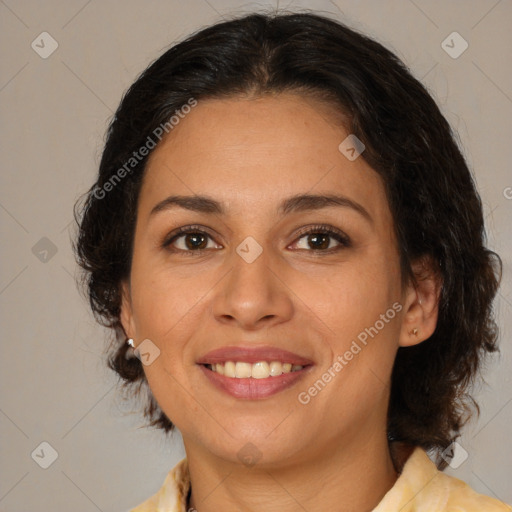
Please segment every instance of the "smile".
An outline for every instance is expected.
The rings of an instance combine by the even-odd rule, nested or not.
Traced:
[[[219,363],[206,365],[208,369],[226,377],[239,379],[244,378],[262,379],[270,377],[276,377],[287,373],[299,371],[303,369],[303,365],[294,365],[291,363],[283,363],[279,361],[270,361],[272,362],[261,361],[256,363],[227,361],[225,364]]]
[[[289,388],[305,376],[304,375],[312,366],[304,367],[275,376],[262,377],[258,378],[251,377],[228,377],[208,368],[208,365],[198,365],[210,383],[219,390],[229,395],[238,399],[247,399],[251,400],[267,398]]]
[[[223,346],[211,351],[199,358],[196,363],[210,384],[222,392],[239,399],[261,399],[269,397],[292,386],[299,380],[314,366],[312,360],[286,350],[271,346]]]

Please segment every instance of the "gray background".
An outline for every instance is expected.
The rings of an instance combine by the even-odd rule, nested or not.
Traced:
[[[470,456],[459,468],[447,470],[479,491],[512,503],[512,444],[510,440],[512,419],[511,348],[512,317],[510,220],[512,211],[511,134],[512,95],[511,52],[512,3],[508,0],[450,1],[331,1],[247,3],[218,0],[156,1],[49,0],[44,2],[0,0],[1,77],[0,81],[2,170],[1,174],[0,217],[2,232],[0,299],[2,325],[0,423],[1,433],[0,511],[126,511],[151,495],[160,487],[167,472],[184,454],[178,433],[171,444],[158,432],[144,429],[136,408],[122,400],[114,377],[104,366],[105,332],[94,323],[85,300],[77,293],[74,277],[76,270],[69,240],[73,233],[72,208],[76,198],[93,182],[107,124],[123,93],[139,72],[171,43],[224,16],[268,8],[314,9],[323,11],[372,36],[396,52],[432,92],[452,126],[458,130],[465,155],[475,173],[485,208],[490,247],[498,251],[504,260],[504,279],[496,307],[502,332],[502,353],[488,367],[487,384],[477,390],[482,416],[468,427],[460,443]],[[470,44],[467,50],[455,60],[446,53],[440,43],[455,30]],[[42,469],[30,455],[45,440],[58,452],[58,457],[48,469]],[[58,49],[44,60],[30,45],[44,30],[58,42]],[[47,38],[43,50],[51,48]]]

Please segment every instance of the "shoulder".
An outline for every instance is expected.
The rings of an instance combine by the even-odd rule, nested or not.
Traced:
[[[188,469],[188,463],[185,457],[168,473],[162,486],[158,492],[148,499],[128,512],[185,512],[186,508],[187,496],[190,485],[190,479]]]
[[[500,512],[512,512],[512,507],[497,499],[478,493],[467,484],[461,480],[438,471],[435,480],[434,485],[442,491],[446,492],[447,499],[445,508],[451,512],[471,512],[475,511]]]
[[[392,510],[399,510],[403,512],[435,511],[440,512],[512,512],[512,507],[498,500],[476,492],[467,484],[463,481],[439,471],[423,449],[416,447],[406,461],[401,474],[395,484],[388,492],[373,512],[388,512]]]

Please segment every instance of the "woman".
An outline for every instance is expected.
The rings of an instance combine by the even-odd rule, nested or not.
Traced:
[[[133,511],[330,510],[357,511],[511,510],[503,502],[478,494],[460,480],[442,474],[471,408],[467,392],[486,354],[496,350],[496,327],[490,312],[501,272],[499,258],[483,246],[484,230],[481,204],[470,173],[448,125],[432,98],[396,57],[378,43],[334,21],[313,14],[253,15],[209,27],[168,50],[139,77],[124,97],[111,124],[97,179],[78,212],[80,229],[76,245],[78,261],[87,273],[90,303],[98,318],[116,333],[109,364],[134,391],[150,390],[145,412],[151,423],[167,432],[178,426],[188,455],[169,474],[159,492]]]

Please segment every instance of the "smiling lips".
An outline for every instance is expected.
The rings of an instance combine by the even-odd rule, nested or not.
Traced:
[[[283,374],[301,370],[304,367],[300,365],[293,365],[290,363],[282,363],[279,361],[270,361],[272,362],[260,361],[253,364],[246,362],[237,362],[229,361],[224,364],[220,363],[206,365],[208,369],[230,378],[249,378],[260,379],[279,376]]]
[[[224,347],[210,352],[201,358],[198,362],[202,371],[212,384],[221,390],[236,398],[257,399],[265,398],[289,387],[302,377],[307,369],[312,366],[312,361],[287,351],[270,347],[253,347],[249,348],[237,347]]]

